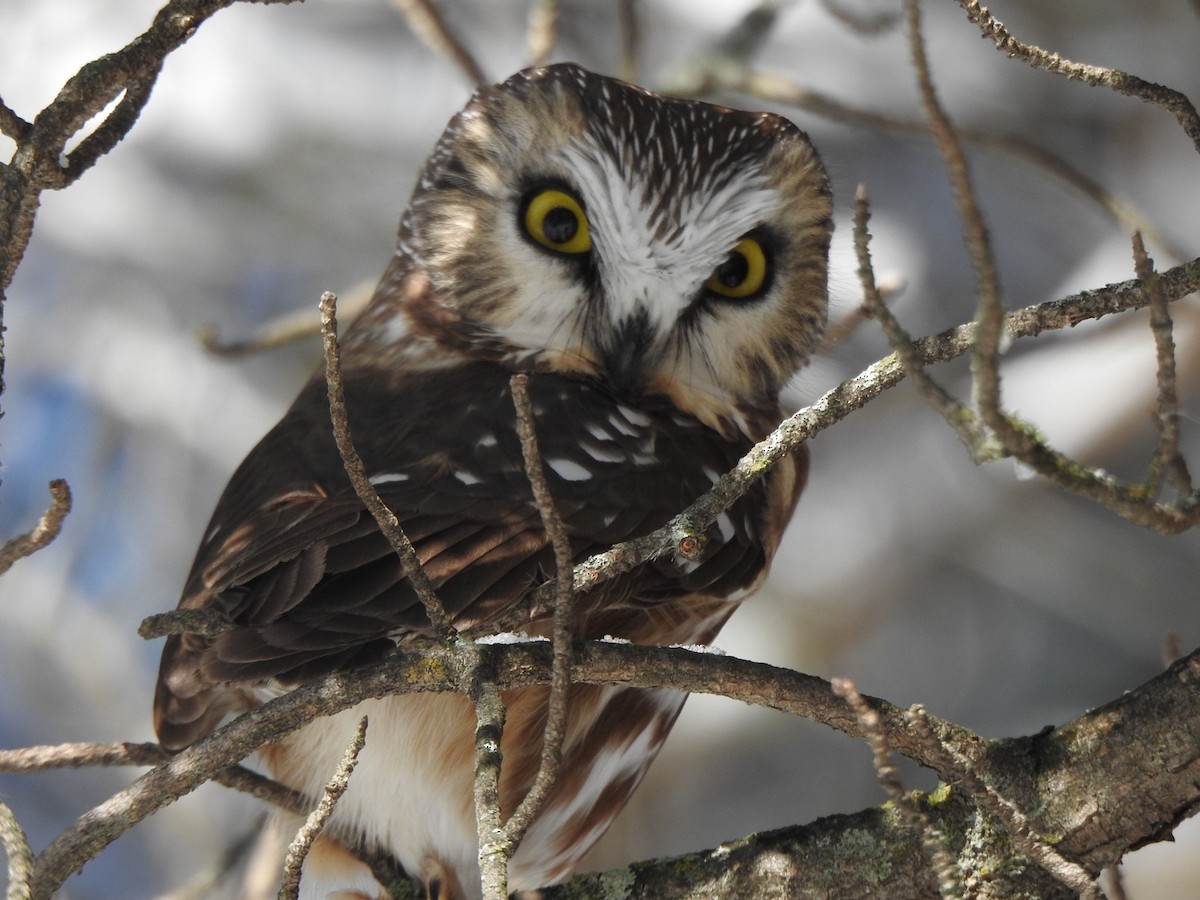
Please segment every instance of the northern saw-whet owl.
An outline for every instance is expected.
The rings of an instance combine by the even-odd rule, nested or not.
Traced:
[[[566,64],[520,72],[500,85],[481,88],[450,123],[427,161],[399,229],[398,248],[369,305],[343,339],[344,381],[351,427],[371,481],[404,528],[457,627],[484,627],[554,575],[553,553],[526,478],[509,388],[512,373],[526,371],[548,484],[578,559],[657,528],[703,493],[782,418],[779,391],[808,357],[824,327],[831,192],[818,156],[804,134],[782,117],[665,97]],[[315,677],[379,658],[431,626],[396,557],[352,488],[331,435],[325,383],[318,374],[236,471],[219,501],[183,591],[180,607],[216,609],[235,624],[216,637],[172,636],[164,649],[155,703],[155,727],[164,747],[179,749],[210,733],[223,718]],[[370,715],[370,735],[335,817],[339,831],[388,850],[431,897],[452,900],[480,895],[472,779],[475,715],[469,699],[456,694],[410,694],[375,700],[307,726],[261,753],[274,777],[310,796],[319,797],[361,715]],[[577,597],[577,635],[659,645],[707,643],[764,577],[805,480],[808,454],[801,447],[708,528],[700,559],[659,558]],[[630,798],[680,712],[685,694],[577,684],[571,688],[561,777],[510,864],[510,889],[531,889],[567,878]],[[547,690],[507,691],[500,800],[506,817],[524,796],[539,765]],[[365,867],[332,838],[322,838],[305,865],[303,896],[376,896],[380,889]],[[547,635],[549,622],[533,621],[526,631]]]

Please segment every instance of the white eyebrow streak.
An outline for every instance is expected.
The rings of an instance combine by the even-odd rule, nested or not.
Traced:
[[[641,270],[707,273],[743,234],[760,224],[781,202],[777,190],[767,186],[766,174],[757,166],[751,165],[708,175],[693,187],[665,198],[665,204],[651,204],[646,201],[660,194],[664,187],[650,184],[643,170],[625,171],[617,159],[583,138],[571,143],[563,152],[578,184],[601,256]],[[659,231],[659,219],[667,215],[688,228],[663,228],[664,238],[648,239]]]

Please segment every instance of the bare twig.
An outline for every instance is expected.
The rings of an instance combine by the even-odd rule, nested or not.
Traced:
[[[843,124],[909,134],[929,135],[927,122],[852,107],[821,92],[803,87],[790,79],[774,74],[727,66],[708,70],[697,70],[698,80],[690,86],[689,93],[705,93],[718,90],[744,93],[760,99],[792,106]],[[1159,232],[1140,211],[1126,201],[1116,196],[1073,164],[1043,147],[1017,135],[997,134],[980,128],[956,128],[959,139],[1023,160],[1082,194],[1096,205],[1126,233],[1137,230],[1160,246],[1178,263],[1192,256]]]
[[[865,301],[836,321],[831,323],[826,329],[817,348],[813,354],[815,358],[847,341],[861,326],[873,317],[872,305]],[[875,285],[874,293],[885,306],[904,291],[905,283],[899,278],[888,278]],[[860,268],[862,259],[859,254]]]
[[[1149,299],[1150,325],[1154,339],[1156,354],[1156,375],[1158,394],[1155,413],[1158,436],[1158,450],[1151,462],[1146,486],[1148,498],[1155,499],[1160,495],[1165,481],[1169,476],[1178,493],[1185,496],[1192,492],[1192,483],[1186,462],[1179,452],[1180,438],[1178,401],[1176,378],[1176,354],[1173,336],[1173,322],[1167,301],[1163,295],[1153,263],[1146,251],[1141,235],[1135,231],[1132,237],[1135,271]]]
[[[412,31],[433,51],[444,56],[457,65],[473,85],[482,85],[490,81],[476,59],[456,33],[450,28],[435,0],[393,0],[394,4],[406,18]]]
[[[852,30],[862,35],[873,36],[881,34],[894,28],[900,20],[900,15],[892,11],[881,11],[871,14],[843,5],[843,0],[822,0],[821,4],[832,16]]]
[[[1102,471],[1086,467],[1049,446],[1032,427],[1004,411],[1001,404],[999,365],[1000,346],[1007,319],[1000,298],[998,277],[987,233],[971,187],[967,165],[953,128],[936,98],[924,50],[918,0],[906,0],[913,61],[931,128],[950,175],[978,285],[978,310],[972,337],[972,377],[977,415],[992,437],[970,417],[953,424],[969,445],[975,440],[984,452],[974,451],[975,458],[1015,457],[1058,486],[1097,502],[1126,519],[1164,533],[1176,533],[1200,523],[1200,492],[1189,494],[1173,504],[1160,504],[1148,496],[1145,484],[1123,484]],[[1150,303],[1149,292],[1142,286],[1143,303]]]
[[[503,825],[499,789],[502,761],[502,737],[505,721],[505,709],[499,688],[491,676],[481,671],[471,694],[476,710],[474,798],[475,802],[481,887],[484,900],[505,900],[508,895],[507,872],[510,855]]]
[[[0,772],[29,772],[63,768],[76,768],[96,766],[155,766],[171,760],[173,756],[156,743],[137,743],[125,742],[109,743],[79,742],[66,744],[37,746],[0,751]],[[251,795],[288,811],[304,815],[311,803],[300,793],[241,765],[234,765],[212,774],[212,780],[225,786]]]
[[[1001,821],[1012,837],[1028,855],[1064,885],[1080,893],[1082,900],[1094,900],[1099,896],[1095,878],[1079,865],[1063,857],[1044,838],[1037,834],[1024,814],[977,775],[973,766],[954,746],[938,737],[930,726],[924,708],[915,704],[907,712],[905,718],[919,738],[927,743],[928,756],[939,760],[938,770],[954,773],[947,780],[964,788],[983,809]]]
[[[444,608],[423,568],[411,543],[403,531],[397,518],[384,503],[369,480],[362,461],[355,449],[347,416],[336,315],[337,297],[328,291],[321,296],[320,305],[327,388],[334,436],[348,476],[357,494],[374,518],[401,561],[405,576],[421,600],[435,632],[445,640],[454,633]]]
[[[868,229],[870,210],[865,186],[860,185],[856,191],[853,235],[858,265],[857,273],[864,292],[864,306],[879,323],[908,375],[922,395],[956,432],[977,463],[995,457],[995,449],[981,439],[975,415],[958,401],[927,374],[910,336],[887,307],[876,285],[869,245],[871,236]]]
[[[369,718],[363,716],[331,780],[325,785],[322,797],[317,806],[309,815],[288,847],[284,865],[282,881],[277,896],[279,900],[296,900],[299,894],[302,867],[311,847],[324,828],[338,801],[347,789],[359,755],[365,743]]]
[[[216,636],[235,627],[231,619],[216,610],[204,608],[178,609],[145,617],[138,627],[138,635],[148,641],[175,634],[194,634],[208,636]]]
[[[4,573],[18,560],[29,556],[51,543],[60,533],[63,521],[71,509],[72,499],[70,490],[66,481],[62,479],[55,479],[48,484],[52,499],[50,505],[37,524],[31,531],[10,540],[0,547],[0,574]]]
[[[8,863],[7,887],[6,896],[7,900],[29,900],[31,893],[30,885],[34,869],[32,852],[25,834],[12,811],[4,802],[0,800],[0,845],[4,848]]]
[[[545,529],[552,542],[556,568],[555,580],[556,588],[552,639],[554,659],[539,768],[530,790],[505,824],[504,835],[510,857],[515,852],[529,826],[540,810],[559,777],[566,729],[572,660],[572,642],[574,635],[574,566],[570,540],[549,489],[536,437],[533,410],[529,395],[527,374],[516,374],[510,381],[526,472]]]
[[[638,24],[637,5],[639,0],[617,0],[617,13],[621,38],[621,58],[617,70],[620,77],[628,81],[637,81],[639,70],[638,56],[640,43],[640,30]]]
[[[1000,293],[999,278],[987,230],[972,187],[969,170],[958,136],[938,99],[929,68],[921,25],[919,0],[905,0],[911,57],[923,105],[933,137],[947,168],[977,284],[978,298],[975,341],[971,362],[976,407],[984,423],[1005,440],[1006,446],[1019,439],[1001,412],[999,360],[1004,311]]]
[[[678,95],[695,95],[695,84],[705,84],[716,73],[734,70],[744,70],[760,52],[773,32],[779,16],[782,4],[781,0],[761,0],[751,8],[721,37],[674,68],[663,80],[667,92]]]
[[[1102,86],[1156,105],[1174,115],[1185,132],[1200,152],[1200,116],[1186,96],[1168,87],[1147,81],[1119,70],[1072,62],[1059,55],[1018,40],[976,0],[957,0],[971,22],[979,27],[984,37],[991,39],[995,46],[1011,58],[1017,58],[1034,67],[1082,81],[1092,86]]]
[[[534,0],[531,11],[528,29],[528,54],[530,66],[544,66],[551,54],[557,38],[560,9],[560,0]]]
[[[0,114],[4,131],[20,142],[12,164],[0,169],[0,248],[0,299],[9,284],[26,248],[42,190],[63,188],[77,179],[129,132],[144,106],[166,56],[186,42],[206,19],[237,0],[170,0],[161,7],[147,30],[121,49],[87,63],[63,85],[55,99],[39,113],[30,126],[5,107]],[[66,149],[81,129],[119,97],[119,102],[69,153]],[[291,2],[287,0],[262,0],[266,2]]]
[[[306,309],[283,315],[266,322],[249,334],[231,339],[222,338],[213,326],[201,330],[199,337],[206,350],[214,355],[234,357],[274,349],[301,340],[320,336],[320,323],[313,320],[310,311]],[[366,307],[374,292],[374,282],[357,285],[346,295],[340,296],[338,300],[339,320],[343,323],[352,322]]]
[[[220,886],[247,859],[258,844],[267,821],[267,813],[261,813],[254,817],[243,831],[227,841],[218,854],[190,879],[180,886],[158,895],[157,900],[210,900],[219,895]]]
[[[849,679],[835,678],[832,682],[832,692],[845,700],[859,722],[872,753],[874,767],[880,784],[892,799],[896,808],[908,826],[919,838],[938,879],[940,893],[944,900],[957,900],[964,897],[964,888],[956,864],[913,795],[905,791],[891,760],[891,750],[877,711],[869,705]]]

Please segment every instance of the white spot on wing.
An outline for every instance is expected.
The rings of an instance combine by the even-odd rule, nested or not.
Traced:
[[[587,480],[593,477],[590,471],[572,460],[564,458],[550,458],[545,461],[550,468],[563,479],[569,481],[580,481]]]
[[[401,473],[385,473],[372,476],[368,479],[369,483],[376,486],[389,483],[393,483],[407,481],[411,476],[407,473],[399,472]]]
[[[455,479],[465,485],[471,485],[481,483],[483,479],[471,473],[464,470],[460,470],[454,473]]]
[[[609,423],[619,432],[627,436],[637,436],[640,432],[629,423],[623,419],[614,414],[610,414],[608,418]]]
[[[614,447],[594,444],[590,442],[586,442],[581,445],[591,458],[601,462],[625,462],[627,458],[625,452],[618,447]]]
[[[647,415],[623,404],[619,404],[617,408],[628,421],[637,426],[646,427],[651,424],[652,419]]]

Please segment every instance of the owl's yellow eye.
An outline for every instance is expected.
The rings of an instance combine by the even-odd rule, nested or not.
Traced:
[[[722,297],[738,299],[751,297],[762,290],[768,278],[768,259],[762,243],[753,236],[742,237],[714,271],[705,285],[708,290]]]
[[[588,252],[592,247],[587,216],[578,200],[562,190],[554,188],[541,188],[534,193],[525,201],[522,221],[527,234],[540,245],[558,253],[576,255]]]

